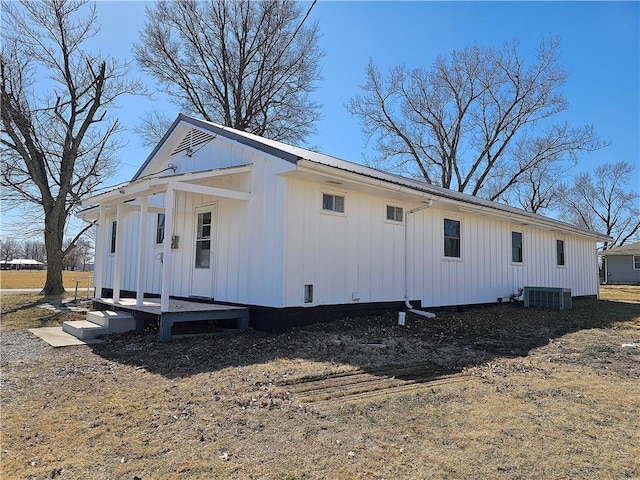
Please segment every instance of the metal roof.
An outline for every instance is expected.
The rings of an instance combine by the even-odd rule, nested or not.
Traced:
[[[560,229],[596,238],[600,241],[608,241],[610,237],[563,222],[499,203],[449,189],[385,172],[359,164],[328,155],[266,138],[192,117],[180,113],[167,132],[131,180],[136,181],[150,163],[168,137],[182,122],[211,133],[223,137],[297,165],[302,160],[308,161],[340,170],[406,187],[417,192],[426,193],[442,198],[451,200],[483,209],[488,209],[510,215],[514,215],[535,223],[554,226]]]

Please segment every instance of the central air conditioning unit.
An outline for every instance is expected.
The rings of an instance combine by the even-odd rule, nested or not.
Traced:
[[[524,287],[524,308],[535,307],[558,310],[570,310],[572,307],[571,289],[544,287]]]

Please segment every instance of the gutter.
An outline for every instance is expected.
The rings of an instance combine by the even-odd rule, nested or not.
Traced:
[[[427,199],[423,204],[406,212],[405,214],[404,231],[404,296],[405,306],[409,312],[415,314],[428,318],[434,318],[436,315],[432,313],[414,309],[409,300],[408,281],[408,228],[410,215],[422,210],[429,208],[433,205],[433,201],[431,199]],[[404,326],[404,320],[405,312],[400,312],[399,317],[399,324]]]

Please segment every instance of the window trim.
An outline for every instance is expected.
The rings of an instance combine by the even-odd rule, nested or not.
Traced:
[[[566,243],[565,239],[561,238],[556,238],[555,241],[555,263],[557,268],[565,268],[566,266]],[[562,242],[562,263],[559,263],[559,249],[558,251],[559,242]]]
[[[442,251],[443,260],[448,261],[454,261],[461,262],[463,259],[462,238],[463,236],[463,223],[462,218],[453,215],[443,216],[441,224],[442,228]],[[447,256],[445,252],[445,238],[456,238],[454,237],[445,237],[445,221],[451,221],[455,221],[459,223],[458,251],[459,256]]]
[[[110,254],[113,255],[116,253],[117,235],[117,220],[112,220],[111,222],[110,243]]]
[[[192,269],[213,271],[214,267],[214,260],[211,256],[215,246],[214,241],[215,228],[214,224],[216,216],[216,212],[214,212],[214,204],[209,205],[204,205],[196,207],[194,225],[195,227],[193,248],[194,260],[192,264]],[[198,250],[199,244],[204,244],[208,242],[208,263],[199,263]],[[209,236],[199,236],[201,226],[203,231],[207,226],[209,230]],[[204,223],[204,215],[210,214],[209,222],[208,224]],[[201,214],[203,221],[200,225],[200,218]]]
[[[321,207],[320,212],[324,214],[334,215],[341,216],[346,216],[346,194],[343,192],[321,191]],[[334,209],[325,209],[324,206],[325,195],[333,197],[332,203],[335,209],[335,197],[342,197],[342,212]]]
[[[166,231],[166,218],[165,213],[157,213],[156,217],[155,240],[155,246],[161,246],[164,242],[165,235]],[[163,217],[163,224],[161,229],[160,227],[160,218],[161,214]],[[162,234],[162,241],[158,242],[159,234],[161,230]]]
[[[385,213],[385,222],[393,223],[394,224],[404,223],[404,207],[399,206],[391,204],[386,204]],[[394,218],[389,218],[389,209],[393,207]],[[396,217],[399,210],[400,215],[400,219],[396,219]]]
[[[524,232],[519,230],[511,230],[511,262],[513,265],[520,266],[524,264]],[[514,260],[514,253],[513,234],[516,233],[520,235],[520,260]]]
[[[632,266],[633,270],[640,270],[640,255],[632,255]],[[636,268],[636,264],[638,265]]]

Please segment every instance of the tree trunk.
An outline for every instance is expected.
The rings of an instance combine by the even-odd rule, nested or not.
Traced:
[[[45,244],[47,255],[47,272],[45,285],[41,293],[47,296],[61,296],[65,292],[62,275],[64,254],[63,253],[63,235],[64,223],[61,225],[51,219],[57,217],[54,215],[48,215],[45,221]]]

